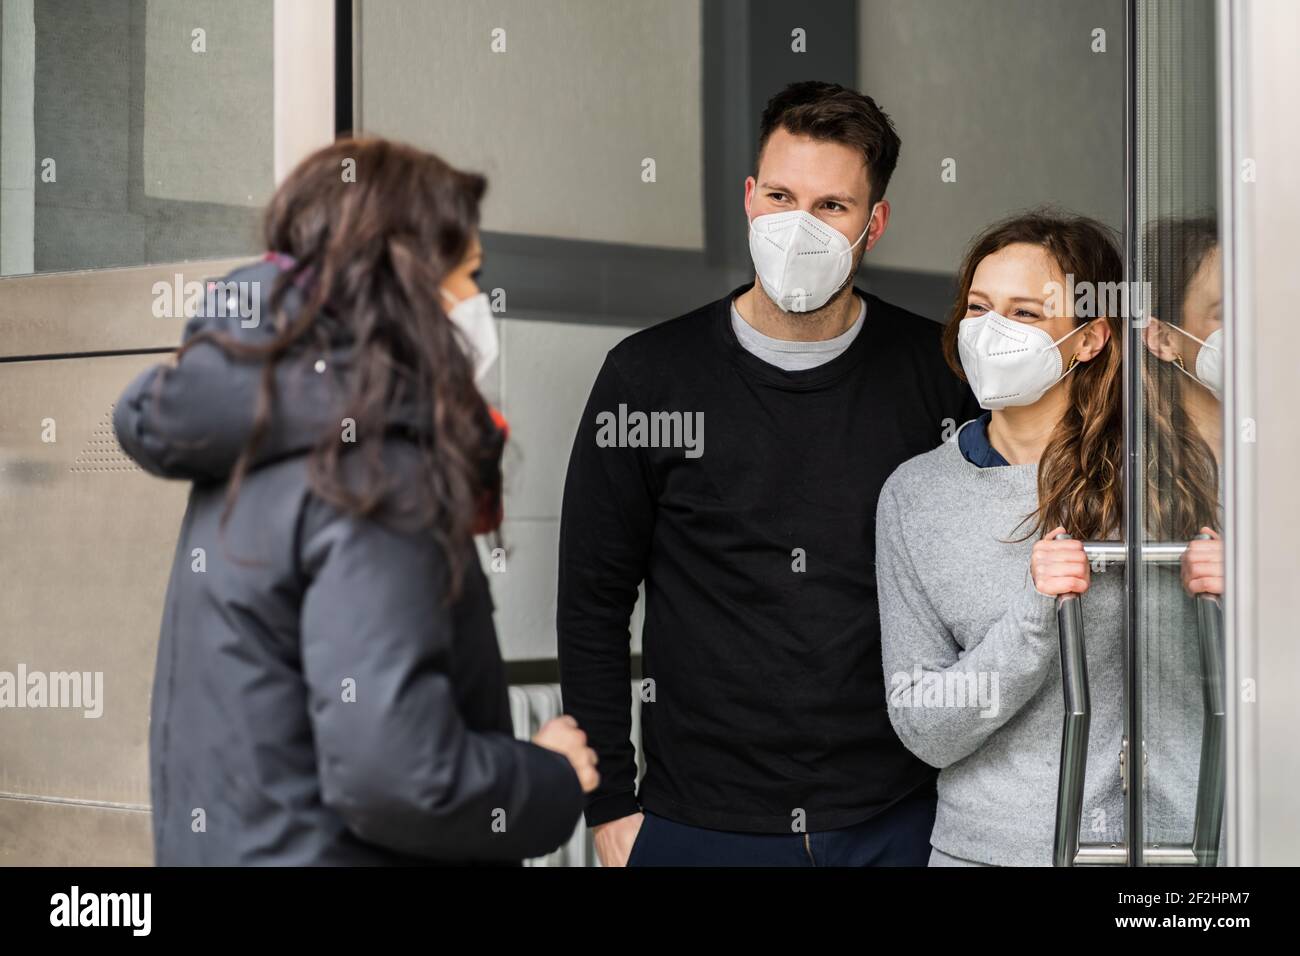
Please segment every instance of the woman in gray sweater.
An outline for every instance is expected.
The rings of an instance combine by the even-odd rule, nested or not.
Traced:
[[[931,865],[1051,865],[1063,700],[1054,607],[1057,594],[1082,592],[1092,709],[1082,831],[1087,842],[1119,841],[1123,835],[1123,801],[1119,765],[1121,729],[1123,569],[1090,568],[1081,541],[1116,537],[1122,523],[1121,316],[1100,314],[1096,286],[1122,280],[1122,260],[1109,230],[1090,219],[1031,213],[1000,222],[975,239],[960,270],[959,292],[943,337],[948,360],[969,382],[986,414],[961,426],[952,440],[903,464],[884,485],[877,512],[877,552],[883,659],[891,723],[908,749],[940,770]]]

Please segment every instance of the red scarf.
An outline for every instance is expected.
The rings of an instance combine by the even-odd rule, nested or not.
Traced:
[[[484,491],[480,499],[479,512],[473,528],[473,534],[480,535],[492,532],[499,528],[503,520],[503,503],[501,494],[494,495],[491,491]],[[503,448],[509,437],[509,425],[503,414],[489,404],[488,409],[495,425],[501,434],[501,444]]]

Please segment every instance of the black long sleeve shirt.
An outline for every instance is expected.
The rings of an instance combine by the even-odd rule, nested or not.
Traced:
[[[880,487],[900,462],[934,447],[979,411],[972,394],[941,359],[938,325],[859,291],[868,302],[866,325],[844,353],[814,369],[786,372],[743,350],[730,325],[730,302],[744,287],[698,310],[632,335],[611,350],[595,382],[572,448],[561,520],[557,625],[563,700],[599,755],[602,784],[589,798],[586,816],[592,826],[644,809],[688,824],[732,831],[789,833],[798,821],[810,832],[854,825],[933,779],[935,772],[904,749],[887,719],[874,565],[875,511]],[[629,619],[642,581],[647,595],[643,640],[642,740],[646,769],[638,794],[631,732]],[[703,431],[670,431],[663,416],[638,430],[636,413],[678,413]]]

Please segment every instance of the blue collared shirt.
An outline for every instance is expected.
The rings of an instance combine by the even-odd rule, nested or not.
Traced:
[[[991,417],[991,412],[987,411],[961,429],[958,435],[959,449],[966,460],[980,468],[1005,466],[1009,464],[1003,456],[993,448],[988,438],[987,430]]]

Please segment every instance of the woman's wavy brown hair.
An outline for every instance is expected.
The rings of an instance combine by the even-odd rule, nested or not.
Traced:
[[[380,138],[341,139],[304,159],[276,191],[265,213],[264,235],[267,248],[292,258],[292,265],[278,276],[270,299],[276,334],[267,345],[255,345],[212,332],[192,336],[185,349],[207,339],[239,358],[263,361],[261,388],[251,438],[232,471],[223,526],[272,417],[271,398],[276,364],[302,347],[346,349],[348,374],[342,377],[341,416],[355,420],[356,441],[349,444],[346,457],[358,456],[360,469],[345,469],[345,452],[336,432],[324,434],[309,458],[309,484],[318,496],[349,514],[392,522],[394,498],[401,497],[400,524],[429,529],[444,550],[449,570],[448,599],[459,595],[473,527],[486,502],[499,504],[501,437],[474,382],[472,368],[445,313],[439,286],[463,260],[477,230],[479,204],[487,186],[484,177],[455,169],[433,154]],[[424,479],[412,482],[386,470],[381,452],[399,407],[417,409],[418,427],[406,431],[419,450]],[[301,289],[301,306],[285,311],[286,296]]]
[[[1045,447],[1038,469],[1038,508],[1024,519],[1032,524],[1020,541],[1061,526],[1076,539],[1105,539],[1118,535],[1123,523],[1121,350],[1122,328],[1118,315],[1105,315],[1111,335],[1099,354],[1075,367],[1067,379],[1069,405]],[[942,334],[943,350],[948,364],[965,380],[958,349],[958,325],[967,313],[967,301],[976,267],[989,255],[1014,244],[1029,244],[1047,250],[1065,276],[1072,276],[1076,285],[1088,281],[1096,289],[1103,283],[1120,283],[1123,279],[1123,261],[1114,232],[1094,219],[1037,209],[1002,220],[978,235],[968,248],[959,271],[957,294]],[[1075,316],[1076,328],[1099,317]]]
[[[1190,541],[1205,525],[1221,531],[1218,466],[1214,453],[1185,411],[1184,391],[1198,387],[1179,369],[1143,348],[1144,431],[1146,535],[1157,540]],[[1151,277],[1150,314],[1164,324],[1182,327],[1184,303],[1190,281],[1219,243],[1216,217],[1206,216],[1160,218],[1150,223],[1143,237],[1142,256],[1145,275]]]

